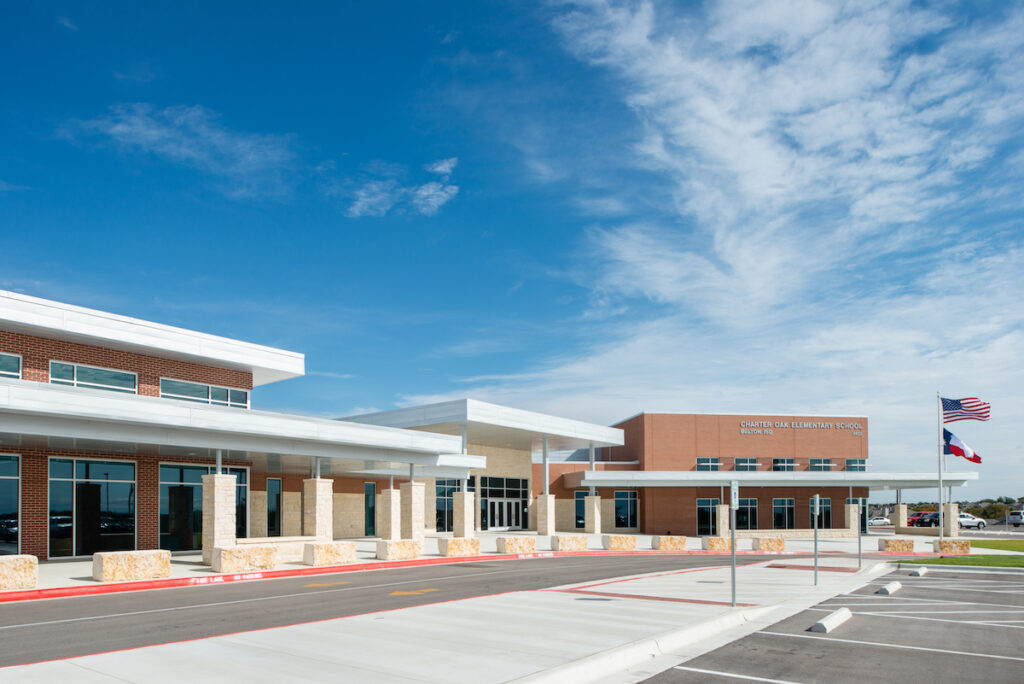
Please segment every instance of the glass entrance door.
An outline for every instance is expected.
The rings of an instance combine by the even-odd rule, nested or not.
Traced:
[[[488,500],[489,524],[489,529],[494,530],[502,530],[521,529],[521,502],[515,499],[493,498]]]

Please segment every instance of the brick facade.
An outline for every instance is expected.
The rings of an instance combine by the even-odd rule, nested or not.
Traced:
[[[49,364],[50,360],[84,364],[110,369],[134,372],[138,375],[138,394],[146,396],[159,396],[159,381],[161,377],[247,390],[252,390],[252,374],[247,371],[234,370],[94,346],[56,340],[0,330],[0,351],[20,355],[22,359],[22,379],[40,382],[49,382]]]

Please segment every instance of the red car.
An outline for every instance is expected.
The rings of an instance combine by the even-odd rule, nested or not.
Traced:
[[[929,511],[916,511],[908,515],[907,522],[908,526],[914,526],[916,521],[929,513]]]

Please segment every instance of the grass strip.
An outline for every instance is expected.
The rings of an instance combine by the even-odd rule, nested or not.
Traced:
[[[1024,568],[1024,555],[967,555],[965,556],[952,556],[948,557],[891,561],[892,562],[934,565],[967,566],[1006,567],[1017,567]]]
[[[971,540],[971,546],[974,548],[997,549],[998,550],[1015,551],[1024,553],[1024,540]]]

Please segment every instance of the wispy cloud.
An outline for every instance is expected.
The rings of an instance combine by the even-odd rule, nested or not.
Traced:
[[[333,372],[329,371],[307,371],[305,375],[310,376],[325,377],[330,379],[343,380],[352,379],[358,377],[358,375]]]
[[[22,192],[30,189],[28,186],[15,184],[10,183],[0,179],[0,193],[15,192]]]
[[[71,31],[78,31],[79,29],[68,17],[64,16],[59,16],[57,19],[57,23],[61,26]]]
[[[146,64],[140,64],[123,71],[114,71],[113,74],[116,79],[125,83],[144,84],[156,79],[156,75]]]
[[[98,141],[112,144],[125,151],[150,154],[170,162],[197,169],[217,179],[217,188],[233,198],[282,198],[291,192],[290,176],[295,158],[292,141],[289,136],[245,133],[232,130],[223,125],[218,114],[201,106],[174,106],[161,109],[148,104],[135,103],[113,105],[108,114],[91,119],[72,121],[61,130],[66,137],[80,141]]]
[[[879,469],[928,469],[934,462],[934,391],[983,396],[1001,410],[977,443],[988,447],[992,472],[1020,474],[1024,407],[1024,260],[1024,232],[1020,227],[1024,118],[1024,11],[1002,6],[997,17],[973,17],[953,4],[932,8],[908,2],[815,3],[725,1],[684,8],[671,3],[591,1],[562,5],[554,22],[571,54],[601,73],[633,117],[634,147],[607,149],[608,165],[643,170],[643,180],[615,188],[616,204],[579,204],[585,214],[603,221],[586,232],[575,280],[591,292],[591,316],[580,317],[593,342],[549,357],[521,373],[467,379],[473,396],[605,422],[642,410],[838,413],[863,413],[872,417],[871,453]],[[653,196],[670,198],[652,214],[629,214]],[[416,403],[452,395],[407,397]],[[1024,486],[1020,475],[999,485]]]
[[[392,211],[410,211],[426,216],[433,216],[459,193],[459,187],[450,182],[450,176],[459,160],[455,157],[435,161],[424,166],[424,170],[441,176],[441,181],[430,181],[420,184],[403,183],[407,170],[401,166],[379,163],[369,165],[361,179],[328,183],[324,192],[329,196],[342,197],[347,203],[344,214],[353,218],[368,216],[383,216]]]

